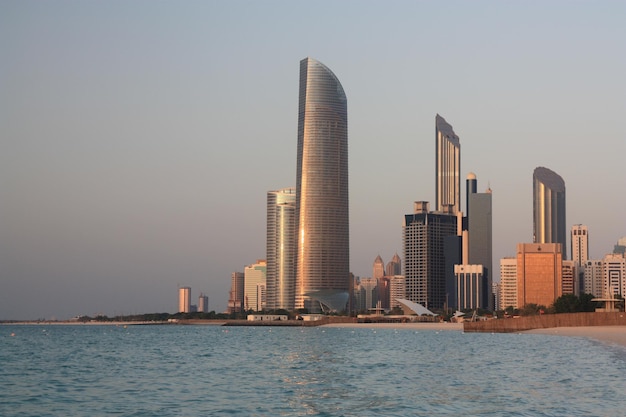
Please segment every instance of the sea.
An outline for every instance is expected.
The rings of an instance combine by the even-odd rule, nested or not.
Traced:
[[[1,325],[0,330],[0,416],[134,416],[549,416],[623,416],[626,412],[626,348],[583,338],[550,335],[465,333],[461,331],[406,328],[292,327],[228,327],[205,325]]]

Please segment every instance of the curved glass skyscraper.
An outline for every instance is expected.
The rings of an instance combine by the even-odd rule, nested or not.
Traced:
[[[542,167],[538,167],[534,170],[533,177],[533,243],[559,243],[562,245],[561,252],[564,260],[566,257],[566,207],[565,184],[563,180],[559,175],[547,168]]]
[[[296,221],[298,225],[296,267],[296,283],[295,308],[306,308],[311,312],[323,310],[340,311],[345,309],[349,293],[349,218],[348,195],[348,149],[347,100],[339,80],[325,65],[311,58],[305,58],[300,63],[296,199]]]
[[[446,213],[455,214],[460,211],[460,198],[461,194],[460,187],[460,142],[459,137],[455,134],[451,125],[446,122],[444,118],[437,114],[436,117],[436,211]]]

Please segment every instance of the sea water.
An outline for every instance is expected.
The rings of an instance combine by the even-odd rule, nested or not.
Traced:
[[[174,325],[150,326],[62,325],[0,325],[0,416],[366,416],[623,416],[626,409],[626,349],[582,338],[526,334],[486,334],[414,329],[309,327],[235,327]]]

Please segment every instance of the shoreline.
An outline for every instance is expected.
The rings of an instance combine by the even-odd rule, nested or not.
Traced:
[[[626,348],[626,326],[618,325],[612,325],[608,326],[589,326],[567,327],[544,328],[538,329],[527,330],[519,333],[550,335],[572,337],[583,337],[596,340],[601,342],[620,345]]]

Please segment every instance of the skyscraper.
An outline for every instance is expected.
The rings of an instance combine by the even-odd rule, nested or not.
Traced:
[[[263,311],[266,307],[266,299],[263,297],[266,293],[266,269],[267,267],[266,260],[257,260],[257,263],[244,267],[244,307],[246,311],[252,310],[256,312]]]
[[[436,207],[435,211],[455,214],[460,211],[460,144],[459,137],[455,134],[451,125],[446,122],[444,118],[437,114],[436,117]]]
[[[231,288],[229,292],[228,308],[228,312],[231,314],[240,313],[244,311],[244,272],[232,272],[231,277]]]
[[[179,293],[178,302],[178,312],[187,313],[191,311],[191,287],[180,287],[178,293]]]
[[[373,269],[372,278],[377,279],[382,278],[385,274],[384,262],[383,261],[379,254],[375,260],[373,264]]]
[[[391,261],[387,263],[386,268],[386,275],[389,276],[401,275],[402,270],[401,267],[401,260],[397,253],[395,253]]]
[[[467,219],[469,235],[469,263],[483,265],[483,283],[482,287],[483,291],[481,298],[484,304],[479,307],[491,310],[494,308],[491,293],[493,279],[492,266],[492,193],[490,187],[483,193],[479,193],[475,192],[476,184],[476,176],[470,172],[467,178],[467,188],[470,192],[467,198],[467,210],[468,214]]]
[[[339,80],[325,65],[311,58],[305,58],[300,63],[300,79],[297,157],[296,206],[297,238],[295,308],[306,308],[312,312],[324,310],[339,311],[344,310],[349,297],[349,218],[348,195],[348,143],[347,100]]]
[[[539,167],[534,170],[533,177],[533,243],[560,243],[562,246],[561,253],[566,260],[566,205],[565,184],[563,180],[559,175],[547,168]]]
[[[444,244],[446,237],[457,235],[457,216],[433,212],[429,212],[429,202],[419,201],[414,203],[414,213],[404,215],[403,234],[404,262],[406,290],[406,299],[420,304],[428,309],[437,308],[443,308],[446,303],[446,260]]]
[[[267,269],[266,282],[267,308],[271,310],[280,309],[293,310],[295,297],[295,270],[296,236],[295,210],[296,194],[295,187],[267,192],[267,232],[266,241]]]
[[[581,224],[572,226],[571,233],[571,259],[576,262],[580,266],[584,266],[588,258],[588,231],[587,226]]]

